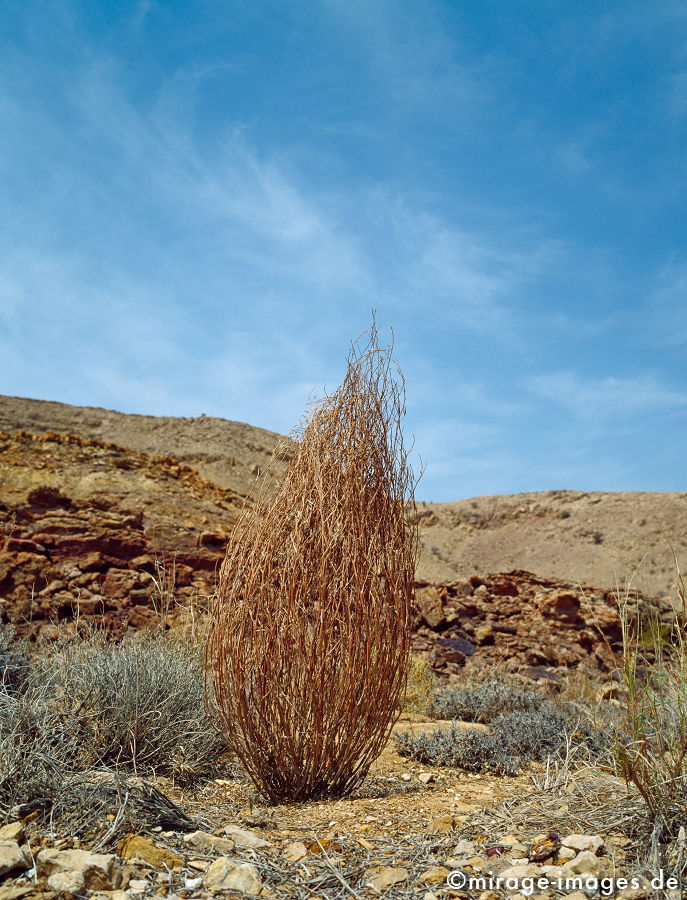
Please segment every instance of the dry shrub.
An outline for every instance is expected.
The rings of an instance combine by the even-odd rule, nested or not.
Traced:
[[[622,650],[616,659],[626,691],[623,721],[616,734],[616,755],[623,777],[635,785],[644,800],[655,834],[665,839],[676,836],[685,822],[685,800],[687,789],[687,602],[684,582],[676,561],[679,618],[673,629],[666,629],[665,624],[655,619],[647,625],[637,622],[628,611],[627,597],[618,596],[622,633]]]
[[[343,386],[312,408],[309,419],[295,431],[296,450],[280,483],[264,486],[253,507],[247,507],[233,532],[220,575],[214,626],[207,648],[208,674],[222,721],[250,777],[273,803],[345,795],[360,783],[386,743],[401,704],[407,676],[411,606],[418,534],[406,515],[406,501],[412,501],[414,481],[402,440],[401,421],[404,414],[404,382],[389,349],[377,349],[377,329],[372,325],[367,346],[353,345]]]

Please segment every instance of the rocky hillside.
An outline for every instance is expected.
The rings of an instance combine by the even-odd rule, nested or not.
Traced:
[[[249,492],[259,471],[268,463],[280,435],[249,425],[212,417],[180,418],[136,415],[89,407],[77,407],[62,403],[0,396],[0,430],[11,432],[22,430],[38,434],[53,433],[69,434],[113,444],[148,455],[170,457],[197,470],[200,475],[220,486],[244,495]]]
[[[5,397],[0,398],[0,575],[0,613],[24,633],[55,636],[58,623],[67,632],[76,618],[93,619],[115,633],[150,622],[171,599],[185,608],[208,603],[228,535],[259,470],[266,465],[278,435],[219,419],[161,419]],[[590,656],[598,668],[604,665],[597,625],[613,640],[619,629],[611,589],[647,554],[636,583],[650,594],[670,594],[674,571],[668,539],[681,555],[687,538],[687,494],[621,494],[556,491],[546,493],[480,498],[451,504],[419,504],[423,549],[418,572],[418,614],[414,645],[447,677],[490,660],[515,664],[532,669],[566,667]]]
[[[687,562],[687,493],[611,492],[587,492],[567,490],[482,497],[450,503],[419,503],[423,549],[418,575],[427,581],[444,581],[467,577],[474,572],[526,569],[550,579],[563,579],[582,584],[598,584],[624,588],[630,579],[633,586],[651,595],[675,596],[676,571],[674,551],[684,572]]]
[[[423,547],[417,576],[422,580],[440,582],[468,578],[472,573],[518,569],[533,571],[546,578],[621,587],[632,577],[634,585],[649,594],[674,595],[675,567],[673,548],[684,566],[687,547],[687,493],[591,492],[559,490],[535,493],[480,497],[449,503],[419,503]],[[251,426],[210,417],[176,418],[134,415],[51,402],[0,396],[0,430],[69,434],[109,443],[150,456],[166,456],[195,469],[202,477],[241,496],[249,493],[258,472],[265,466],[280,435]]]

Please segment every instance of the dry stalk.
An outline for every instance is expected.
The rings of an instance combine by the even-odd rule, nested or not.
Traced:
[[[209,689],[216,699],[224,729],[252,780],[273,803],[346,795],[360,783],[386,743],[400,707],[407,679],[411,607],[417,550],[417,530],[406,515],[406,503],[413,505],[414,479],[403,444],[404,382],[389,349],[377,349],[377,329],[372,325],[367,346],[353,345],[343,386],[316,405],[294,435],[297,449],[280,483],[262,490],[253,506],[247,506],[233,532],[221,570],[212,631],[206,650]]]

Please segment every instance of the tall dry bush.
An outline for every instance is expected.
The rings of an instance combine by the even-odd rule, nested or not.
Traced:
[[[401,706],[407,677],[412,594],[417,552],[417,530],[406,514],[413,506],[414,480],[402,438],[405,395],[403,378],[389,348],[377,349],[377,329],[373,324],[366,345],[353,344],[343,386],[310,409],[310,415],[294,434],[297,447],[280,483],[265,483],[253,507],[247,507],[233,532],[221,570],[212,631],[206,651],[208,687],[214,695],[224,728],[251,778],[273,803],[346,795],[360,783],[386,743]]]

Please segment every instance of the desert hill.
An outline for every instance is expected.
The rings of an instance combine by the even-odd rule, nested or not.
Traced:
[[[265,467],[281,435],[242,423],[206,416],[191,418],[135,415],[91,407],[81,407],[55,402],[0,396],[0,429],[9,432],[20,430],[40,434],[52,432],[90,438],[154,456],[172,457],[181,463],[193,467],[203,477],[243,495],[248,493],[255,480],[257,470]]]
[[[674,594],[675,564],[670,544],[683,564],[687,545],[687,493],[553,491],[480,497],[449,503],[420,503],[422,550],[417,580],[428,582],[449,582],[478,573],[525,569],[544,577],[612,587],[623,585],[634,575],[633,584],[648,594]],[[52,433],[73,435],[115,445],[141,455],[137,459],[164,457],[194,469],[203,478],[230,492],[232,507],[252,489],[258,471],[264,468],[280,435],[245,424],[209,417],[187,418],[144,416],[38,400],[0,396],[0,429],[10,433],[21,430],[39,435]],[[144,486],[130,474],[123,480],[121,473],[114,482],[101,473],[99,489],[119,495],[127,506],[145,500],[156,476],[148,472]],[[98,481],[93,471],[78,473],[66,467],[53,473],[56,485],[68,480],[72,491],[87,493]],[[182,514],[182,506],[173,511],[181,526],[193,516]],[[205,531],[224,526],[208,514]],[[150,514],[166,493],[161,487],[157,501],[146,504]],[[17,491],[19,482],[12,486],[13,475],[1,492]],[[173,525],[168,515],[165,529]],[[155,464],[154,472],[165,471]]]

